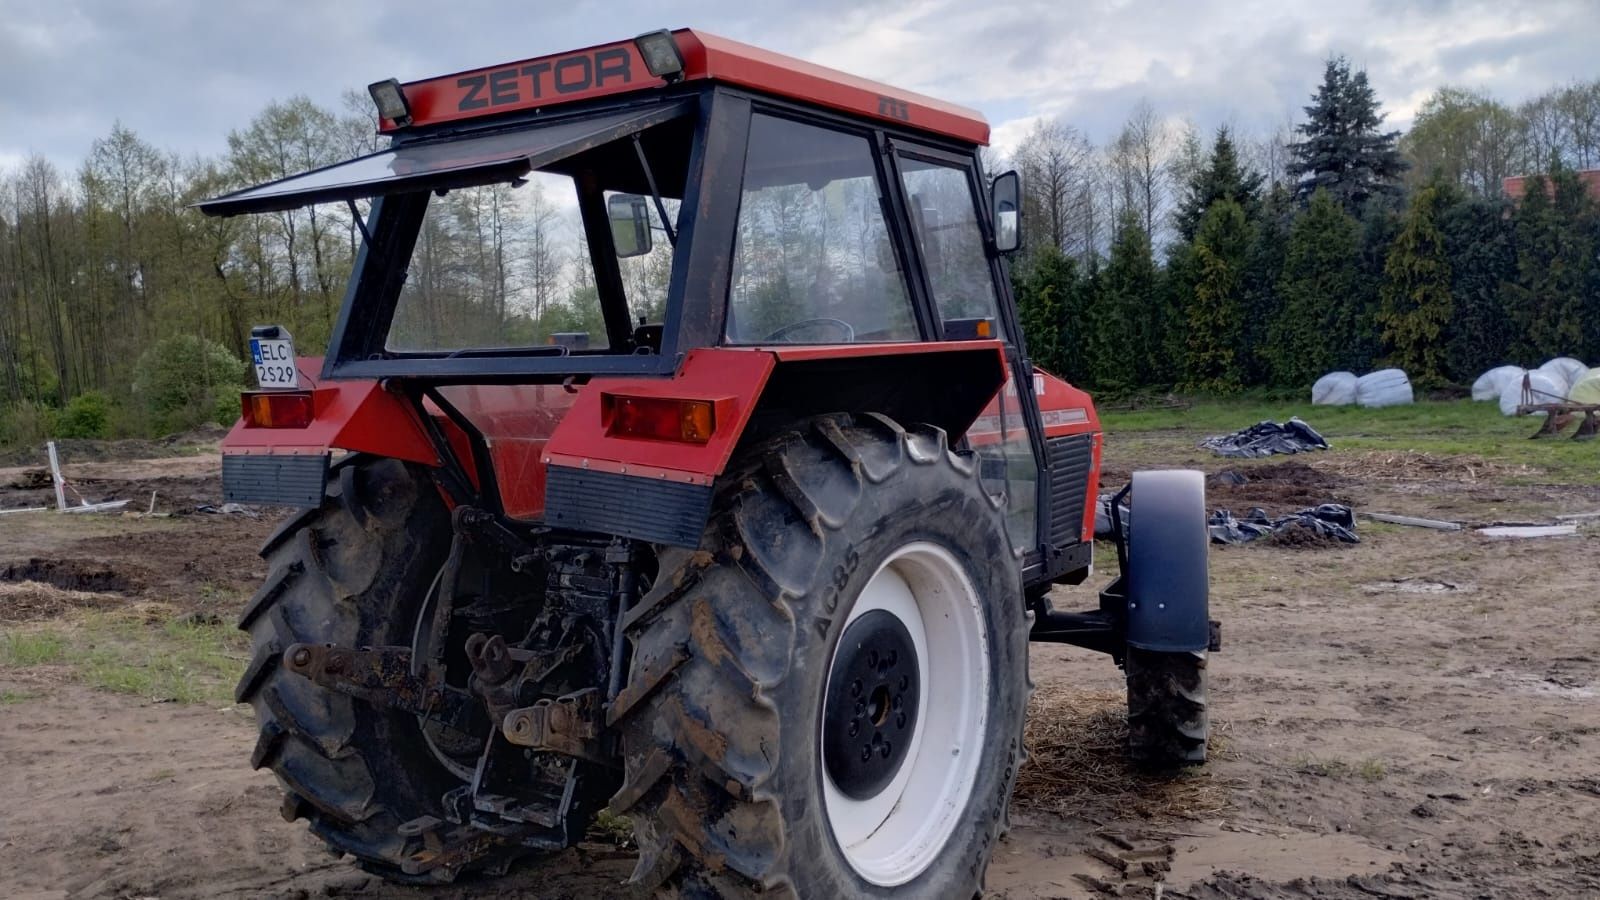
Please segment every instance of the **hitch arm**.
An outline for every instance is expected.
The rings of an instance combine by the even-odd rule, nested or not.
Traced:
[[[465,733],[471,733],[470,723],[483,717],[481,706],[472,695],[447,685],[431,670],[424,669],[421,675],[411,674],[411,649],[403,647],[385,647],[353,649],[330,644],[296,643],[283,652],[282,665],[288,671],[323,687],[376,706],[393,708],[432,720]]]

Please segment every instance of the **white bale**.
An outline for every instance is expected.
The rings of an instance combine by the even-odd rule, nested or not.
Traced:
[[[1390,406],[1411,404],[1413,400],[1413,390],[1408,378],[1402,370],[1391,368],[1370,373],[1357,379],[1356,388],[1356,404],[1368,408],[1377,408]]]
[[[1526,373],[1526,378],[1532,391],[1532,403],[1560,402],[1566,396],[1563,387],[1545,373],[1536,370]],[[1510,416],[1515,415],[1523,397],[1523,379],[1507,380],[1503,387],[1499,399],[1499,408],[1503,415]],[[1534,415],[1544,415],[1543,411]]]
[[[1544,373],[1561,388],[1563,398],[1570,388],[1587,373],[1588,367],[1580,361],[1569,357],[1559,357],[1550,360],[1543,364],[1537,371]]]
[[[1583,404],[1600,405],[1600,368],[1591,368],[1576,382],[1568,392],[1567,398],[1570,402]]]
[[[1314,384],[1312,390],[1312,404],[1317,405],[1348,405],[1354,403],[1356,399],[1357,376],[1353,373],[1344,371],[1330,373],[1318,379]]]
[[[1474,401],[1496,401],[1499,397],[1506,381],[1511,380],[1519,381],[1525,371],[1522,367],[1513,365],[1505,365],[1489,369],[1473,383],[1471,396]]]

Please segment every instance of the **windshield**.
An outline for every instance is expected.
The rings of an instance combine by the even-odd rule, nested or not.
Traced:
[[[512,180],[445,191],[429,198],[384,345],[390,353],[456,354],[526,348],[553,353],[634,353],[643,348],[659,350],[660,328],[674,253],[667,226],[676,226],[692,129],[683,119],[644,132],[636,149],[632,137],[616,140]],[[606,209],[609,199],[620,194],[635,194],[648,244],[622,259],[614,250]],[[645,174],[647,162],[668,219],[663,223]],[[613,321],[606,316],[608,305],[614,306]]]

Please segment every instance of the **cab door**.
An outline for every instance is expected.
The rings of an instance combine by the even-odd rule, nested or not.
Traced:
[[[984,487],[1005,500],[1008,534],[1014,549],[1022,556],[1025,571],[1038,567],[1043,556],[1040,540],[1041,497],[1045,496],[1040,479],[1043,445],[1033,372],[1023,355],[1004,270],[988,236],[988,221],[974,159],[896,141],[893,154],[894,173],[904,197],[912,237],[927,293],[934,309],[935,340],[1000,339],[1006,343],[1007,383],[968,432],[967,441],[979,456]]]

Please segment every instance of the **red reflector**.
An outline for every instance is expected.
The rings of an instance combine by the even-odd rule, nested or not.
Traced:
[[[311,392],[246,392],[241,395],[243,418],[248,427],[273,428],[305,428],[311,424],[313,417],[313,402]]]
[[[609,436],[636,437],[704,444],[708,442],[715,428],[715,417],[712,401],[640,397],[602,394],[602,414]]]

